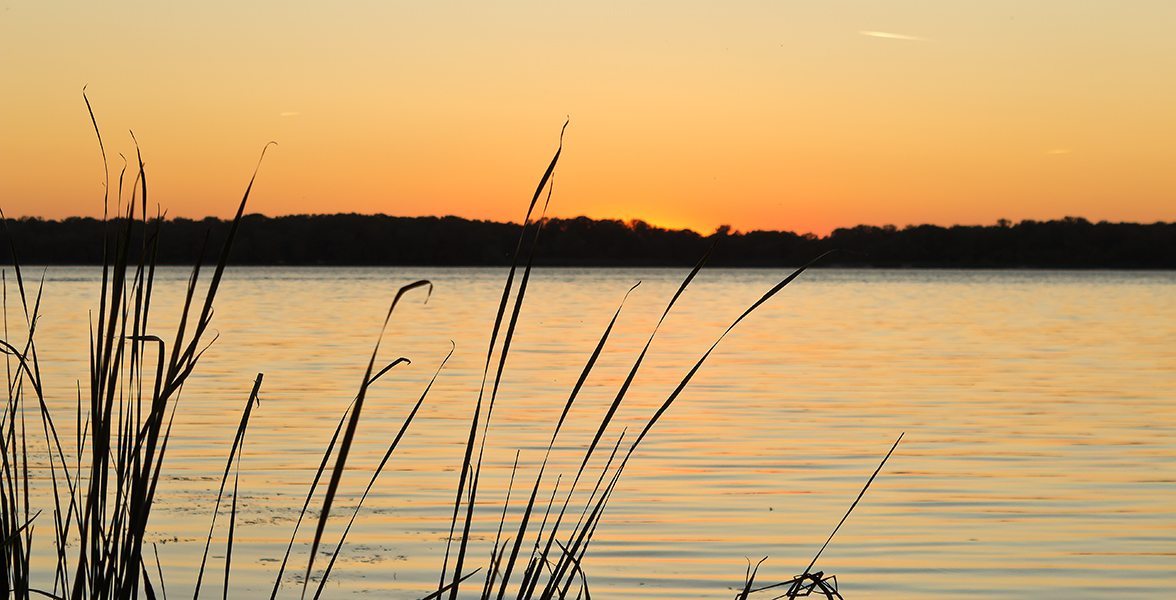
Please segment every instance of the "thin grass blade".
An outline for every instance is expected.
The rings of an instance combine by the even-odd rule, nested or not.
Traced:
[[[414,419],[440,373],[454,352],[456,346],[451,344],[451,349],[436,370],[432,378],[404,421],[380,462],[374,470],[371,478],[356,506],[331,558],[320,580],[314,596],[315,600],[319,598],[335,564],[355,520],[363,504],[381,473],[410,425]],[[393,363],[380,372],[377,376],[372,378],[373,381],[397,363]]]
[[[819,550],[803,573],[808,574],[821,554],[831,541],[834,536],[864,495],[870,485],[877,476],[900,442],[905,432],[902,432],[892,447],[881,461],[878,467],[870,477],[863,488],[833,531],[829,537]]]
[[[395,308],[403,295],[413,289],[428,286],[428,293],[426,303],[433,290],[433,284],[425,279],[401,287],[392,302],[380,331],[375,347],[364,374],[344,436],[339,445],[339,451],[324,498],[323,506],[317,526],[309,558],[302,595],[305,597],[306,588],[309,583],[314,561],[329,515],[330,509],[337,491],[360,417],[367,390],[371,382],[372,373],[384,332]],[[406,358],[398,362],[408,362]]]
[[[193,599],[198,600],[202,581],[215,524],[216,518],[223,495],[225,486],[234,461],[245,434],[254,404],[257,400],[264,374],[259,373],[255,381],[240,422],[238,426],[222,478],[215,503],[211,519],[210,529],[200,564],[195,585]]]

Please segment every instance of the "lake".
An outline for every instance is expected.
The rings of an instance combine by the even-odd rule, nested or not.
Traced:
[[[855,270],[817,269],[805,273],[731,331],[631,458],[583,562],[592,597],[635,599],[732,598],[751,564],[767,556],[755,580],[767,584],[792,578],[807,566],[901,432],[906,436],[813,568],[835,576],[845,599],[1176,598],[1176,272]],[[436,289],[409,292],[390,319],[378,362],[410,358],[373,384],[324,543],[330,552],[388,443],[452,346],[456,350],[361,509],[323,597],[419,598],[436,589],[465,443],[506,269],[493,268],[234,268],[228,270],[212,323],[219,335],[182,392],[148,540],[155,543],[170,595],[189,595],[234,431],[257,373],[265,376],[241,460],[230,598],[267,595],[321,454],[358,387],[392,297],[404,283],[428,278]],[[561,500],[598,425],[684,275],[685,269],[542,268],[533,274],[489,427],[469,565],[486,566],[514,472],[508,523],[517,520],[569,392],[626,291],[638,281],[553,450],[541,494],[545,507],[558,473]],[[622,430],[629,441],[728,325],[788,271],[766,269],[705,269],[668,314],[588,470],[594,480]],[[90,267],[48,267],[37,335],[43,378],[63,439],[72,439],[79,382],[87,378],[89,311],[97,309],[100,270]],[[152,332],[170,341],[189,271],[167,267],[158,274]],[[228,514],[221,510],[202,596],[220,596]],[[281,597],[297,597],[314,525],[302,524]],[[52,586],[51,521],[37,522],[39,573]],[[8,328],[17,332],[22,318],[8,269]],[[33,285],[43,269],[25,268],[26,285]],[[476,597],[484,570],[465,589]],[[43,468],[33,478],[47,486]]]

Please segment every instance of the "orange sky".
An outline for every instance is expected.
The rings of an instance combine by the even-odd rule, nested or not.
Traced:
[[[354,212],[518,220],[570,116],[552,209],[554,215],[644,219],[660,225],[712,231],[717,225],[819,232],[859,224],[974,224],[1080,216],[1093,220],[1176,222],[1176,4],[1169,1],[773,2],[434,2],[242,2],[159,3],[9,2],[0,14],[0,207],[10,216],[101,215],[103,168],[80,91],[86,84],[115,166],[134,152],[127,130],[135,131],[147,163],[151,200],[176,217],[227,216],[234,209],[264,143],[277,140],[262,168],[250,210],[267,214]]]

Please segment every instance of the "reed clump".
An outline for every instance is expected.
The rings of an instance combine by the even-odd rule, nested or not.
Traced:
[[[152,297],[162,218],[147,216],[148,188],[142,159],[136,150],[136,167],[119,172],[113,194],[117,210],[105,233],[99,304],[92,318],[88,383],[79,389],[72,446],[61,439],[45,397],[35,339],[42,292],[27,285],[14,244],[12,270],[20,303],[19,325],[7,322],[1,348],[8,358],[8,399],[0,424],[0,540],[0,596],[119,599],[163,597],[162,568],[143,548],[171,434],[178,396],[209,345],[214,303],[257,171],[249,181],[224,244],[204,267],[208,243],[196,258],[176,330],[165,339],[153,325]],[[504,505],[487,562],[474,566],[471,540],[489,428],[526,294],[562,148],[562,140],[535,189],[500,297],[482,367],[482,381],[471,413],[453,497],[447,540],[436,587],[424,600],[478,596],[482,600],[590,598],[583,560],[620,479],[635,452],[728,333],[814,263],[797,268],[736,317],[681,378],[634,436],[615,432],[613,418],[625,400],[663,321],[712,255],[708,250],[683,279],[599,421],[568,486],[560,489],[561,476],[547,472],[548,460],[583,386],[605,348],[624,303],[624,298],[592,349],[553,426],[545,455],[533,480],[525,483],[510,512]],[[278,597],[303,520],[311,518],[315,529],[306,566],[297,568],[304,586],[300,595],[319,598],[340,553],[320,553],[371,385],[407,358],[379,363],[382,329],[351,404],[338,423],[311,482],[272,587],[271,599]],[[223,498],[230,498],[227,544],[221,585],[227,599],[230,587],[238,479],[234,468],[264,379],[259,373],[247,399],[222,475],[193,595],[198,600],[207,570],[212,534]],[[398,429],[333,547],[342,547],[370,490],[409,429],[444,365],[443,360]],[[52,581],[30,581],[33,523],[50,528],[56,563]],[[30,444],[44,444],[52,487],[48,506],[36,508],[30,482]],[[401,287],[386,313],[384,328],[404,298],[432,293],[432,283],[420,280]],[[106,149],[91,113],[105,165]],[[104,206],[112,202],[109,174]]]

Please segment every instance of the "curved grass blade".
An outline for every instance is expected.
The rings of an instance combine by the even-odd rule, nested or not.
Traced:
[[[557,543],[564,554],[573,565],[573,570],[568,582],[568,587],[564,588],[560,595],[561,600],[566,597],[568,588],[574,579],[576,574],[579,574],[582,582],[580,592],[576,598],[584,597],[586,600],[590,600],[590,595],[585,574],[581,566],[582,551],[579,557],[571,555],[565,547],[557,541]]]
[[[559,433],[573,404],[601,353],[609,337],[619,315],[628,297],[641,284],[640,280],[628,290],[623,297],[621,302],[585,365],[562,411],[552,435],[547,451],[548,455],[553,447],[555,440]]]
[[[7,537],[0,542],[0,548],[6,549],[16,543],[19,539],[20,534],[27,530],[42,511],[39,511],[29,518],[15,530],[10,533]]]
[[[454,584],[452,583],[444,586],[440,589],[420,599],[421,600],[436,600],[452,588]],[[482,569],[477,568],[462,577],[457,583],[461,583],[471,578]]]
[[[348,534],[365,500],[388,461],[414,419],[440,373],[453,354],[456,346],[451,343],[451,349],[438,367],[430,381],[405,419],[382,459],[374,471],[370,480],[359,500],[328,564],[320,580],[314,596],[315,600],[319,598],[345,542]],[[392,363],[376,376],[377,378],[397,363]]]
[[[623,469],[632,453],[660,418],[686,387],[703,364],[723,339],[745,318],[774,296],[806,270],[836,250],[824,253],[798,268],[768,291],[735,319],[732,323],[718,338],[694,365],[667,399],[657,410],[640,433],[629,450],[620,468]]]
[[[315,492],[328,463],[340,434],[354,405],[354,399],[352,404],[344,411],[329,442],[307,492],[303,507],[300,511],[294,526],[271,592],[270,600],[275,600],[299,529],[306,514]],[[387,365],[372,378],[369,383],[373,383],[402,361],[398,360]]]
[[[254,405],[257,400],[264,374],[259,373],[255,381],[240,422],[238,426],[218,492],[212,515],[209,533],[207,537],[195,585],[193,599],[198,600],[207,558],[213,532],[215,528],[215,522],[227,480],[239,448],[243,440],[250,416]]]
[[[863,488],[833,531],[829,537],[819,550],[803,573],[808,574],[821,554],[828,545],[841,526],[846,520],[851,512],[857,505],[870,485],[882,469],[885,463],[889,458],[900,442],[905,432],[903,432],[882,460],[878,467],[868,480]]]
[[[309,557],[302,595],[304,597],[308,585],[318,547],[329,516],[330,509],[337,491],[360,417],[367,390],[371,382],[373,370],[379,347],[391,316],[398,302],[405,293],[420,287],[428,286],[427,301],[433,290],[433,284],[425,279],[400,287],[391,304],[376,341],[375,347],[364,374],[344,436],[340,443],[338,456],[324,497],[324,503],[317,526]]]
[[[745,576],[745,584],[741,593],[737,596],[736,600],[746,600],[752,591],[755,577],[758,572],[758,569],[763,562],[767,560],[767,556],[757,562],[753,569],[749,559],[748,563],[747,572]]]
[[[710,258],[714,249],[714,244],[701,258],[683,281],[671,299],[630,371],[609,408],[585,454],[579,472],[583,471],[606,429],[621,403],[638,371],[649,348],[661,325],[678,299]]]

